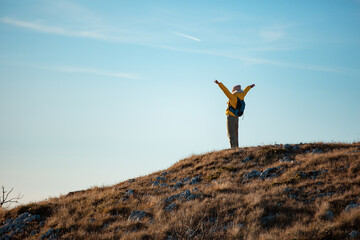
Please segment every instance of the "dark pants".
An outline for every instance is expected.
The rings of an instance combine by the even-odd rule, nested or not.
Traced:
[[[238,117],[234,117],[234,116],[227,115],[227,131],[230,143],[231,148],[237,148],[239,147],[238,138],[238,125],[239,121]]]

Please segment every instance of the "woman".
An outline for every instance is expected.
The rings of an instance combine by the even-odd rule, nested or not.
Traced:
[[[215,80],[214,82],[218,85],[228,98],[230,100],[227,102],[228,106],[226,110],[227,120],[227,130],[231,148],[237,148],[239,147],[238,140],[238,124],[239,120],[237,116],[233,113],[232,109],[236,109],[238,101],[238,98],[243,101],[248,91],[256,85],[254,84],[247,86],[244,90],[244,91],[241,90],[241,86],[239,85],[234,86],[231,93],[222,83]]]

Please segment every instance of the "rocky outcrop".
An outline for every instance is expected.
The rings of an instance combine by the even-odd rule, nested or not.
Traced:
[[[16,235],[20,233],[23,233],[27,225],[32,222],[40,222],[42,218],[38,215],[33,215],[27,212],[25,212],[17,217],[16,219],[12,220],[13,219],[8,219],[6,220],[4,225],[0,228],[0,235],[3,239],[7,239],[7,238],[11,239],[14,235]]]

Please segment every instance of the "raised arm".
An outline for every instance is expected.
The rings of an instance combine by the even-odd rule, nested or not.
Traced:
[[[244,90],[244,97],[250,89],[256,86],[254,85],[256,84],[251,84],[253,85],[247,86]]]
[[[217,84],[228,98],[231,102],[232,101],[236,100],[236,96],[233,95],[222,83],[217,81],[218,80],[213,81]]]

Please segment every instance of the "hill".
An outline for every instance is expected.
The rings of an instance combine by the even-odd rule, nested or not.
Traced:
[[[107,187],[97,187],[86,190],[74,192],[44,201],[20,206],[10,210],[0,212],[0,239],[193,239],[360,239],[360,143],[349,144],[335,143],[312,143],[308,144],[259,146],[211,152],[203,155],[195,155],[178,162],[168,169]]]

